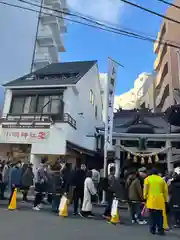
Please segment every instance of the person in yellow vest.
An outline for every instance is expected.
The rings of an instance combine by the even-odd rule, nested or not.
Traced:
[[[144,181],[144,199],[146,202],[146,206],[149,210],[150,216],[150,231],[152,234],[156,234],[156,230],[157,230],[159,235],[164,235],[164,231],[165,227],[164,225],[167,225],[167,220],[165,210],[166,212],[166,207],[168,200],[168,188],[166,183],[163,178],[158,175],[158,171],[156,169],[152,169],[151,174],[151,175],[147,177]]]

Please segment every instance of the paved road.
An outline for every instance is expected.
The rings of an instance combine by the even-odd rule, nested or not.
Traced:
[[[56,216],[49,211],[48,207],[40,212],[33,212],[29,203],[24,205],[19,203],[20,209],[12,212],[7,210],[5,203],[1,204],[0,213],[1,222],[0,223],[0,232],[1,240],[13,240],[11,239],[26,240],[52,240],[77,240],[114,240],[118,239],[129,240],[145,240],[143,239],[149,240],[154,239],[152,240],[160,239],[164,238],[168,240],[173,240],[180,239],[180,230],[174,230],[168,234],[164,237],[156,236],[149,235],[147,226],[139,226],[131,225],[128,219],[127,212],[121,209],[121,219],[123,223],[115,226],[107,223],[101,219],[99,215],[102,209],[98,208],[94,209],[97,214],[96,219],[82,219],[78,217],[69,216],[68,218],[63,218]]]

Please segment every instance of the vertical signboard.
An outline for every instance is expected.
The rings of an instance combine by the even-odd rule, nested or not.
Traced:
[[[117,67],[117,63],[112,60],[109,57],[108,62],[108,68],[109,66],[108,74],[107,93],[107,102],[106,106],[105,106],[107,110],[106,114],[105,125],[105,143],[107,150],[112,150],[112,142],[113,126],[114,108],[114,99],[115,93],[116,77]]]
[[[104,177],[108,176],[107,175],[107,152],[110,150],[112,150],[112,144],[113,126],[114,108],[114,101],[115,91],[117,72],[117,68],[118,64],[116,62],[109,58],[108,61],[108,80],[106,88],[106,98],[105,107],[106,111],[105,122],[105,129],[104,148]]]

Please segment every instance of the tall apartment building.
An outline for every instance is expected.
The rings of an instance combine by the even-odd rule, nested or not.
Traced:
[[[155,103],[157,111],[164,111],[170,106],[176,103],[174,99],[174,89],[180,87],[179,76],[179,49],[171,47],[166,44],[160,44],[164,41],[169,41],[175,45],[180,46],[180,29],[179,24],[173,22],[168,20],[164,20],[159,31],[157,39],[158,40],[154,45],[154,52],[158,55],[154,63],[154,69],[156,73],[155,88]],[[180,21],[180,10],[174,7],[169,7],[167,11],[166,16]],[[175,4],[180,6],[179,0],[175,0]]]
[[[51,9],[49,10],[44,8],[42,10],[42,14],[38,14],[40,7],[34,6],[32,4],[41,6],[41,0],[26,0],[27,4],[18,0],[8,0],[8,4],[13,4],[14,6],[0,4],[0,16],[1,20],[0,22],[1,38],[0,51],[1,55],[0,62],[1,69],[0,74],[0,85],[17,78],[30,72],[33,52],[36,37],[38,18],[39,20],[39,25],[37,37],[33,69],[38,69],[50,63],[57,62],[59,59],[59,52],[64,52],[63,33],[67,32],[66,28],[63,17],[64,17],[63,13],[57,11],[64,11],[65,13],[67,9],[66,0],[43,0],[43,6]],[[0,104],[3,93],[0,92]],[[29,11],[22,8],[26,8],[33,9]],[[56,11],[50,10],[55,7]],[[38,11],[36,13],[32,10]],[[48,14],[44,14],[45,11]]]
[[[119,107],[123,109],[132,109],[137,107],[137,103],[139,99],[143,96],[143,89],[142,87],[147,80],[151,74],[147,73],[143,72],[145,73],[141,73],[138,77],[134,82],[134,88],[130,89],[129,91],[124,93],[120,95],[115,97],[115,108],[118,109]]]
[[[49,64],[58,62],[59,60],[59,52],[65,52],[65,51],[62,34],[66,32],[67,30],[63,18],[65,14],[64,14],[67,10],[66,0],[39,0],[41,5],[38,22],[37,29],[38,30],[37,34],[35,50],[34,54],[33,69],[34,70],[44,67]],[[53,10],[55,9],[56,11]]]

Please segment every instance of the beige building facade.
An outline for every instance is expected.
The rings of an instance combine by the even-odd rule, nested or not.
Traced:
[[[154,45],[154,52],[158,55],[154,63],[154,71],[156,72],[155,89],[155,95],[156,95],[155,99],[156,111],[164,111],[170,106],[176,103],[174,99],[174,89],[178,88],[180,87],[179,76],[179,52],[178,48],[172,47],[165,44],[160,44],[164,42],[168,42],[175,45],[180,47],[180,31],[179,24],[172,22],[173,21],[164,20],[161,26],[160,30],[158,34],[157,41]],[[180,21],[180,14],[179,10],[174,7],[169,7],[166,14],[169,18],[177,19],[175,20]],[[175,4],[180,6],[180,2],[176,0]]]

